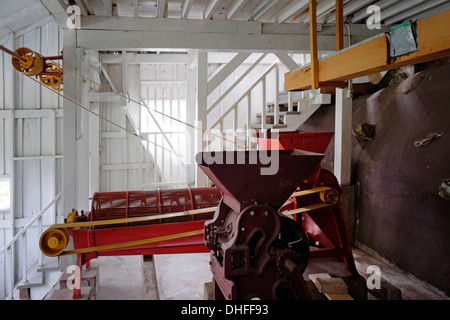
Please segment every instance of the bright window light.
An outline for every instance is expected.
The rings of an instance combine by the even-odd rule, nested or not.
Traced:
[[[0,179],[0,210],[6,210],[10,209],[10,180],[8,179]]]

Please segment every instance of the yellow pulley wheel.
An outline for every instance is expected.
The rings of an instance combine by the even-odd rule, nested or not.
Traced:
[[[62,70],[57,64],[50,62],[48,62],[44,72],[48,73],[44,75],[39,75],[40,79],[41,82],[50,87],[51,87],[56,90],[61,91],[62,89],[61,84],[62,86],[62,80],[61,73],[62,75]],[[48,74],[50,73],[54,73],[54,75],[52,74]]]
[[[339,194],[337,190],[335,189],[330,189],[323,191],[319,192],[319,196],[321,201],[328,204],[334,204],[338,202],[339,198]]]
[[[67,229],[63,228],[55,229],[57,228],[50,228],[43,233],[40,238],[40,242],[39,243],[41,251],[46,255],[52,257],[60,255],[68,245],[70,235]]]
[[[20,60],[12,56],[12,64],[15,69],[20,72],[30,76],[35,76],[42,72],[44,68],[44,59],[37,53],[26,47],[21,47],[23,48],[18,48],[15,52],[17,55],[21,56],[23,60]]]

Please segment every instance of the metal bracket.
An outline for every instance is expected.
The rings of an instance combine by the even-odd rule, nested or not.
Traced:
[[[390,46],[390,57],[396,57],[404,55],[418,50],[418,45],[416,35],[415,27],[411,21],[408,21],[399,25],[392,27],[388,35]]]

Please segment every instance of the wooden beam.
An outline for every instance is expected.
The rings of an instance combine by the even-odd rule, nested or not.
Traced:
[[[166,9],[166,0],[157,0],[157,12],[156,16],[157,18],[161,18],[166,17],[165,13]]]
[[[247,59],[250,55],[250,53],[239,53],[227,64],[214,76],[208,81],[207,85],[208,91],[208,95],[212,93],[219,85]]]
[[[182,19],[186,19],[188,17],[190,10],[192,6],[193,0],[184,0],[182,7],[182,12],[181,17]]]
[[[381,71],[388,65],[388,60],[389,50],[387,36],[383,35],[366,42],[361,43],[345,49],[327,57],[319,62],[319,77],[322,82],[343,81],[352,79],[361,76]],[[306,90],[311,88],[311,81],[308,79],[311,72],[311,65],[285,74],[285,91],[298,90]]]
[[[320,79],[323,81],[343,81],[358,77],[366,74],[368,68],[373,69],[384,68],[388,62],[389,48],[388,39],[386,35],[371,40],[347,50],[343,50],[336,54],[334,54],[320,62],[319,67],[322,72],[320,74]],[[341,75],[345,73],[345,77]]]
[[[343,23],[343,0],[336,0],[335,17],[336,15],[336,51],[340,51],[344,48]]]
[[[226,19],[228,20],[232,19],[237,12],[242,9],[248,0],[235,0],[235,2],[230,6],[226,15]]]
[[[80,7],[81,14],[84,16],[87,16],[88,15],[88,11],[84,2],[85,1],[79,0],[75,0],[76,5],[79,7]]]
[[[221,0],[210,0],[210,1],[208,4],[205,8],[203,13],[203,17],[205,20],[213,18],[212,17],[212,16],[220,3]]]
[[[318,59],[317,36],[317,30],[316,7],[316,0],[310,0],[309,10],[310,24],[310,44],[311,66],[311,80],[310,78],[312,88],[318,88],[319,84],[319,69]]]
[[[283,52],[290,50],[304,53],[309,52],[309,28],[300,25],[288,26],[292,24],[262,23],[258,21],[253,21],[186,19],[167,19],[163,18],[139,19],[129,17],[81,16],[81,29],[77,31],[78,46],[98,50],[122,50],[167,48],[176,49],[196,49],[220,51]],[[318,50],[323,51],[335,51],[335,36],[333,31],[331,34],[318,34]],[[359,33],[351,31],[354,37],[360,35],[366,38],[368,32]]]
[[[299,1],[295,1],[291,4],[287,6],[283,9],[281,10],[276,19],[277,24],[278,23],[283,23],[294,16],[297,12],[302,11],[302,13],[304,13],[308,11],[309,0],[303,0]]]
[[[132,0],[133,9],[134,13],[134,17],[138,17],[139,15],[139,0]]]
[[[63,0],[40,0],[40,1],[48,11],[55,19],[55,20],[61,28],[67,28],[67,20],[69,16],[66,10],[67,9],[67,5],[65,4]]]
[[[298,69],[299,66],[298,65],[287,53],[276,53],[276,55],[281,62],[290,70],[294,70]]]
[[[409,65],[426,62],[448,56],[450,56],[450,26],[448,22],[450,18],[450,10],[417,22],[418,50],[414,52],[400,57],[390,58],[389,53],[389,42],[387,34],[382,34],[344,49],[323,59],[319,63],[319,79],[324,82],[335,81],[344,81],[379,72],[398,68]],[[305,67],[285,74],[285,91],[311,89],[311,84],[310,75],[312,68],[310,65]]]
[[[104,8],[105,6],[105,11],[107,16],[112,16],[113,9],[112,8],[112,1],[110,0],[102,0],[103,2]]]

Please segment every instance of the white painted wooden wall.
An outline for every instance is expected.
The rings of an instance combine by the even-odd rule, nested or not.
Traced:
[[[120,128],[106,121],[99,120],[101,138],[99,147],[100,163],[100,179],[98,190],[93,191],[107,192],[112,191],[120,191],[143,190],[145,184],[154,181],[154,170],[153,159],[149,153],[145,151],[145,146],[140,139],[126,132]],[[102,116],[116,123],[132,132],[136,132],[136,128],[130,118],[133,108],[139,108],[136,104],[131,102],[127,102],[121,97],[117,95],[113,96],[109,101],[101,102],[99,111]],[[136,79],[127,82],[128,86],[124,92],[123,87],[123,65],[113,64],[111,65],[105,65],[105,69],[116,89],[120,93],[125,92],[126,96],[133,94],[133,99],[137,98],[133,91],[135,89]],[[139,71],[134,64],[125,71],[129,75],[125,75],[128,79],[139,76]],[[133,86],[128,84],[133,83]],[[91,150],[91,153],[96,151]]]
[[[62,177],[61,167],[62,155],[62,99],[42,86],[19,73],[12,68],[10,56],[4,53],[0,53],[0,179],[9,179],[11,187],[11,205],[9,209],[0,211],[0,248],[13,237],[13,232],[17,233],[27,222],[54,198],[61,191]],[[10,33],[3,45],[9,48],[27,47],[46,56],[52,56],[59,55],[62,49],[62,31],[56,23],[51,22],[33,30],[16,34]],[[32,239],[40,238],[35,228],[29,231],[29,235],[36,235],[26,237],[28,252],[27,262],[30,268],[36,262],[37,256],[40,252],[38,242]],[[51,208],[44,216],[44,225],[55,223],[55,215],[60,214]],[[5,262],[0,259],[0,276],[5,274]],[[16,268],[16,276],[20,277],[22,268]],[[16,249],[16,260],[20,259],[18,249],[21,239]],[[2,287],[0,291],[0,298],[6,288]],[[60,205],[56,205],[56,211],[60,209]],[[4,281],[0,281],[0,285],[4,285]]]

